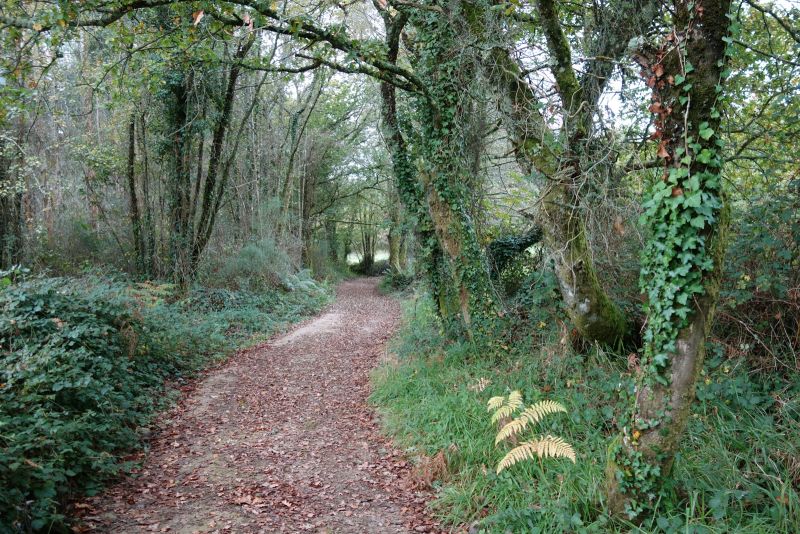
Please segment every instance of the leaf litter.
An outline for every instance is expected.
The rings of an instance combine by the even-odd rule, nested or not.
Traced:
[[[293,332],[237,354],[184,390],[181,402],[161,418],[139,468],[100,495],[73,504],[77,532],[265,533],[284,532],[346,533],[441,532],[441,527],[426,513],[426,504],[432,497],[430,490],[417,484],[411,463],[381,433],[378,417],[366,402],[370,390],[369,373],[385,355],[387,342],[397,329],[400,313],[398,301],[377,292],[377,278],[361,279],[341,283],[336,300],[322,315],[296,328]]]

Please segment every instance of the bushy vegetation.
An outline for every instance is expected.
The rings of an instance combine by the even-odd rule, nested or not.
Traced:
[[[248,243],[230,255],[223,255],[210,260],[205,272],[204,281],[207,285],[238,290],[251,290],[255,291],[284,286],[287,278],[294,270],[292,262],[287,253],[283,250],[271,239],[263,239],[258,242]]]
[[[168,384],[182,382],[198,370],[221,359],[232,350],[249,342],[254,334],[267,336],[315,311],[329,301],[329,291],[306,278],[289,277],[293,291],[267,289],[257,292],[245,290],[196,288],[186,296],[179,295],[171,284],[134,283],[123,277],[91,275],[67,278],[28,277],[17,274],[0,277],[0,406],[0,524],[13,531],[47,530],[62,523],[61,504],[80,493],[95,493],[106,479],[129,467],[122,456],[141,445],[140,431],[150,423],[154,413],[175,397]]]
[[[398,291],[403,291],[411,287],[414,282],[414,273],[391,270],[382,277],[381,286],[382,290],[387,292]]]
[[[397,361],[377,371],[372,399],[384,415],[387,429],[413,454],[433,456],[443,450],[447,457],[448,472],[436,485],[438,496],[433,508],[447,524],[475,523],[479,532],[751,532],[797,532],[800,525],[800,378],[795,371],[789,378],[751,372],[752,361],[727,351],[720,343],[711,343],[682,450],[675,465],[675,483],[658,503],[654,513],[638,526],[608,515],[603,490],[609,444],[617,432],[617,415],[623,413],[633,392],[633,370],[626,356],[595,347],[582,354],[574,351],[557,315],[541,320],[541,333],[521,336],[510,318],[504,335],[486,343],[447,343],[441,334],[431,301],[423,297],[407,305],[405,327],[396,341]],[[577,451],[577,463],[552,460],[525,462],[497,474],[494,468],[507,450],[493,444],[498,429],[486,416],[486,400],[519,389],[530,403],[547,399],[562,403],[570,413],[545,420],[537,431],[563,436]]]

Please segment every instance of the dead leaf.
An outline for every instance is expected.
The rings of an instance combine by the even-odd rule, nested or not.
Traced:
[[[620,236],[624,236],[626,232],[625,231],[624,224],[623,220],[621,216],[617,216],[615,219],[613,226],[614,231]]]

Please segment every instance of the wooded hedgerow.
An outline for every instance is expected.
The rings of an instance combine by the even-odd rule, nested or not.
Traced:
[[[385,275],[387,288],[415,287],[413,311],[398,339],[400,361],[378,374],[373,400],[387,418],[387,430],[420,453],[452,455],[436,508],[443,523],[496,531],[730,531],[796,531],[800,526],[800,169],[794,155],[800,147],[800,7],[790,0],[509,0],[381,0],[348,2],[127,0],[67,2],[0,0],[0,510],[0,522],[10,533],[68,527],[71,503],[117,474],[158,406],[158,391],[246,343],[317,310],[329,300],[330,284],[353,274]],[[575,462],[521,462],[534,448],[490,474],[501,452],[491,443],[497,432],[513,441],[525,422],[501,430],[481,412],[490,396],[501,398],[520,390],[533,406],[561,407],[546,422],[560,454]],[[544,480],[556,469],[564,488]]]

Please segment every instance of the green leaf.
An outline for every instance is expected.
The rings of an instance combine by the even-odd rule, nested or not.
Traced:
[[[703,164],[707,164],[711,162],[714,153],[705,148],[696,156],[697,161]]]
[[[713,129],[708,127],[701,129],[699,132],[700,137],[706,140],[710,139],[714,134],[715,133]]]

